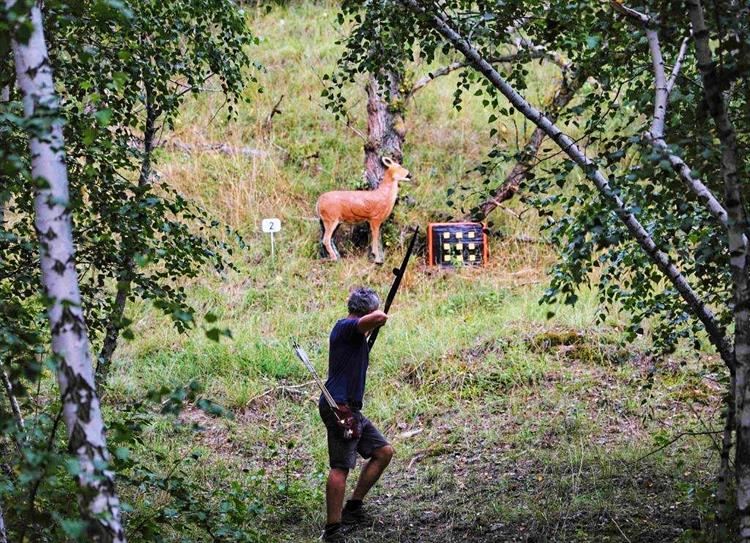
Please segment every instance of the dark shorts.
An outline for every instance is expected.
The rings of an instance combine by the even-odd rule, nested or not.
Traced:
[[[328,405],[321,405],[318,410],[327,430],[327,434],[330,468],[353,469],[356,465],[356,455],[358,454],[366,459],[370,458],[374,451],[390,444],[369,419],[365,418],[360,411],[354,411],[354,416],[358,419],[361,429],[361,434],[358,439],[348,440],[343,439],[343,430],[338,426],[334,413]]]

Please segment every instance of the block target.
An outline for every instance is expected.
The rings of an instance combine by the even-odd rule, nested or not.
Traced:
[[[454,223],[429,223],[428,228],[428,261],[429,265],[445,267],[452,267],[464,265],[478,266],[485,265],[488,259],[488,241],[483,224],[472,222],[458,222]]]

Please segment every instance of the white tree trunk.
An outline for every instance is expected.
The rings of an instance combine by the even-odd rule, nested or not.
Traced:
[[[0,504],[0,543],[8,543],[7,533],[6,530],[4,519],[3,509],[2,508],[2,504]]]
[[[725,206],[728,216],[728,233],[731,269],[734,286],[734,318],[735,330],[734,353],[736,361],[735,390],[736,445],[735,464],[737,488],[736,493],[740,524],[740,542],[750,543],[750,280],[748,276],[747,232],[748,220],[742,194],[742,181],[736,134],[727,110],[709,43],[709,36],[700,0],[690,0],[688,5],[696,49],[696,60],[701,73],[706,101],[717,130],[717,134],[721,144],[721,169],[725,192]]]
[[[35,210],[35,224],[40,242],[42,282],[48,302],[48,318],[51,330],[52,348],[58,363],[57,376],[63,404],[63,419],[66,424],[70,450],[77,455],[81,469],[78,481],[81,487],[79,498],[83,514],[89,521],[88,540],[96,542],[126,542],[120,519],[120,506],[115,490],[113,472],[103,468],[109,460],[104,433],[104,425],[95,388],[87,332],[83,317],[78,281],[75,265],[62,125],[43,31],[42,16],[38,5],[34,4],[28,15],[34,27],[27,44],[20,43],[14,37],[12,42],[15,59],[18,86],[23,96],[25,117],[38,120],[29,131],[32,175],[36,185]],[[6,0],[6,6],[11,9],[16,0]]]
[[[664,138],[669,95],[678,75],[686,52],[689,39],[685,38],[675,61],[671,75],[667,79],[657,29],[648,16],[613,0],[612,5],[614,9],[631,19],[644,29],[647,37],[653,66],[655,94],[654,103],[654,113],[650,130],[644,136],[663,157],[667,159],[678,172],[685,183],[704,203],[712,214],[728,231],[731,227],[726,210],[709,189],[698,179],[694,177],[690,169],[679,156],[671,152]],[[716,505],[716,541],[725,541],[729,539],[730,518],[733,512],[732,503],[728,500],[729,482],[731,471],[730,458],[735,426],[735,372],[732,370],[730,386],[726,400],[727,407],[720,456],[720,466],[717,478]],[[703,45],[704,58],[707,46]],[[693,5],[693,9],[701,7]]]

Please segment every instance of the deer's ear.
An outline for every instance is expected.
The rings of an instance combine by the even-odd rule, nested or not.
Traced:
[[[383,164],[386,168],[388,168],[394,165],[395,163],[390,157],[384,156],[381,160]]]

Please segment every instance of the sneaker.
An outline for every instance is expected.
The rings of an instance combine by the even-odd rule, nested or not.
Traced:
[[[339,524],[338,528],[330,532],[325,529],[320,538],[321,541],[331,543],[347,543],[343,532]]]
[[[342,524],[347,526],[365,524],[371,522],[371,517],[366,512],[364,507],[360,505],[360,507],[353,509],[345,506],[342,512]]]

